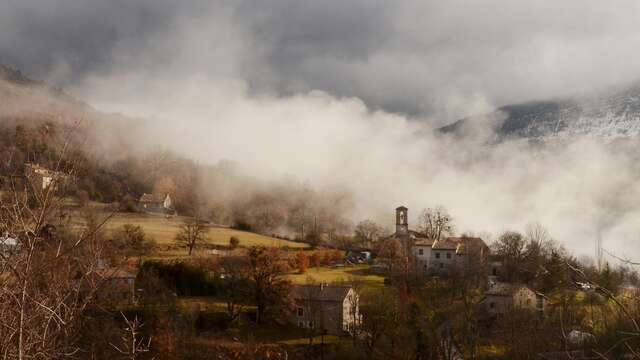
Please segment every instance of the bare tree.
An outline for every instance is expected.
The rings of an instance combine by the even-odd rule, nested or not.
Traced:
[[[246,257],[226,256],[220,259],[220,265],[224,274],[224,280],[223,285],[224,297],[228,317],[231,322],[235,321],[239,318],[247,303],[247,299],[250,295],[249,286],[249,267]]]
[[[370,220],[365,220],[358,223],[354,231],[355,239],[360,243],[366,246],[369,246],[377,241],[381,238],[387,235],[387,233],[385,229],[374,222]]]
[[[205,223],[196,216],[192,219],[185,222],[182,226],[180,231],[175,238],[177,243],[187,248],[189,256],[191,255],[194,248],[206,240],[206,235],[209,230]]]
[[[120,354],[122,359],[133,360],[140,359],[142,355],[150,351],[151,338],[145,339],[141,335],[142,322],[136,317],[132,320],[129,320],[122,312],[121,315],[126,325],[122,332],[121,340],[118,345],[111,343],[111,346]]]
[[[110,216],[77,229],[70,224],[59,195],[64,193],[69,175],[73,173],[73,161],[65,158],[70,141],[66,141],[61,149],[54,171],[54,175],[46,186],[25,182],[12,181],[9,189],[0,200],[0,233],[15,240],[13,251],[0,253],[0,271],[2,275],[0,286],[0,349],[4,358],[26,359],[31,358],[49,359],[70,357],[80,352],[78,341],[81,335],[82,313],[93,301],[98,283],[93,275],[101,256],[102,250],[98,235],[100,229]]]
[[[538,244],[539,247],[542,247],[551,240],[551,236],[547,230],[542,224],[538,223],[532,223],[526,226],[526,236],[527,240],[533,243]]]
[[[420,229],[428,240],[440,240],[443,236],[447,236],[453,234],[453,222],[452,218],[444,207],[439,206],[435,208],[427,208],[421,213],[420,220]]]

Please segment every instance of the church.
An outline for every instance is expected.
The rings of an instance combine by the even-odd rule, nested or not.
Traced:
[[[481,238],[464,236],[458,237],[444,237],[435,239],[429,238],[421,232],[409,229],[408,218],[408,208],[404,206],[400,206],[396,208],[396,222],[395,233],[390,237],[399,240],[413,260],[414,266],[422,273],[426,275],[443,275],[451,273],[457,267],[466,266],[483,260],[489,253],[489,248]]]

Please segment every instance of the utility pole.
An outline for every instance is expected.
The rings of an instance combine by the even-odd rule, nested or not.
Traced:
[[[596,242],[596,246],[595,253],[596,259],[596,264],[598,271],[602,271],[603,259],[602,237],[602,232],[600,228],[599,227],[597,231]]]

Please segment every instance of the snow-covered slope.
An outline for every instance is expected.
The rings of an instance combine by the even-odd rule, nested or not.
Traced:
[[[623,137],[636,137],[640,135],[640,86],[635,86],[624,90],[612,91],[605,95],[588,97],[570,100],[539,102],[517,105],[504,106],[493,114],[463,119],[440,129],[444,133],[455,133],[463,131],[467,127],[481,125],[481,122],[494,122],[486,125],[495,126],[497,135],[501,138],[526,138],[543,140],[553,138],[566,138],[578,136],[592,136],[611,140]]]

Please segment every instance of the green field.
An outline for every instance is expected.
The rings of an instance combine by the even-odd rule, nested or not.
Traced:
[[[147,235],[153,238],[158,245],[162,246],[175,244],[175,235],[180,231],[180,227],[187,218],[183,217],[175,217],[167,218],[159,216],[135,213],[117,213],[104,225],[107,231],[115,229],[127,224],[138,225],[142,227]],[[211,226],[207,234],[207,244],[218,245],[229,245],[229,240],[231,236],[237,237],[240,242],[240,246],[250,246],[259,245],[272,247],[307,248],[307,244],[280,239],[249,232],[241,231],[228,228]]]
[[[355,265],[355,266],[332,268],[327,267],[311,268],[305,273],[303,274],[296,273],[287,275],[286,277],[296,284],[318,283],[322,282],[327,283],[361,283],[366,286],[383,286],[384,281],[384,277],[371,273],[368,265]]]

